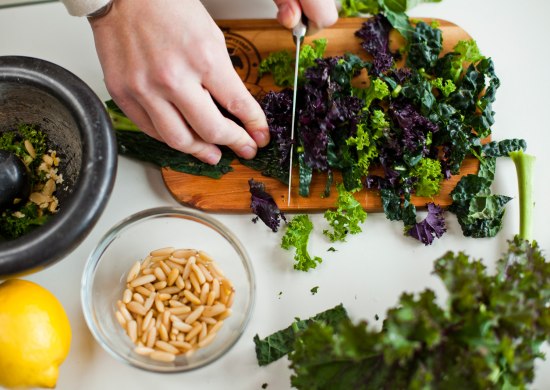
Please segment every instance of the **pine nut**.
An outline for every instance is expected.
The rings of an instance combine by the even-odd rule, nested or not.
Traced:
[[[138,293],[134,293],[132,296],[132,299],[137,302],[143,305],[145,301],[145,300],[142,295]]]
[[[127,277],[127,281],[128,283],[135,279],[137,276],[140,270],[141,264],[139,261],[136,261],[130,270]]]
[[[135,291],[139,293],[145,297],[145,296],[149,297],[152,293],[152,291],[148,289],[143,286],[139,286],[135,288]]]
[[[186,323],[185,323],[178,319],[177,321],[172,321],[172,327],[179,330],[180,331],[186,333],[192,330],[193,328],[192,326]]]
[[[122,302],[126,304],[130,302],[132,299],[132,291],[129,289],[125,289],[124,294],[123,292]]]
[[[216,335],[216,333],[215,332],[207,335],[202,339],[199,338],[198,347],[201,348],[206,346],[210,344],[214,339]]]
[[[174,285],[175,282],[178,277],[180,272],[178,268],[172,268],[169,274],[168,275],[167,280],[168,286],[170,286]]]
[[[222,313],[226,310],[226,306],[224,304],[218,303],[217,305],[211,306],[205,308],[203,314],[201,314],[205,317],[214,317]]]
[[[192,302],[193,304],[200,305],[201,303],[200,299],[197,297],[191,292],[187,290],[184,290],[184,296]]]
[[[135,352],[140,355],[147,356],[154,352],[154,349],[144,346],[138,346],[134,348],[134,350]]]
[[[143,305],[135,301],[130,301],[126,306],[128,310],[129,311],[136,314],[144,316],[147,312]]]
[[[201,305],[202,306],[198,306],[195,310],[191,312],[184,322],[188,324],[193,324],[202,314],[205,309],[205,307]]]
[[[150,252],[150,256],[154,257],[161,256],[169,256],[174,252],[175,248],[171,247],[164,247],[166,248],[161,248]]]
[[[149,357],[155,360],[163,362],[173,362],[175,359],[175,354],[174,354],[167,352],[155,350],[149,354]]]
[[[155,344],[155,346],[159,349],[169,353],[178,354],[179,352],[179,350],[174,346],[167,342],[160,340],[158,340]]]
[[[233,285],[229,280],[224,278],[222,273],[209,255],[202,251],[187,249],[174,250],[172,246],[153,251],[141,262],[134,262],[126,277],[126,287],[122,294],[122,299],[116,302],[115,318],[135,345],[135,353],[165,362],[173,361],[177,355],[190,356],[196,349],[207,345],[213,341],[215,335],[232,311],[228,308],[232,305],[235,293]],[[47,187],[40,195],[48,192]]]
[[[153,272],[157,279],[157,280],[162,281],[166,280],[166,276],[164,272],[161,267],[156,267]]]
[[[147,284],[148,283],[152,282],[157,278],[153,275],[143,275],[145,276],[138,277],[134,279],[130,282],[130,287],[135,287]]]
[[[147,339],[146,346],[150,348],[151,348],[154,346],[157,339],[157,328],[155,327],[153,327],[149,329],[147,333],[148,334]]]
[[[137,340],[137,323],[134,319],[133,321],[130,321],[127,325],[127,331],[130,338],[134,344]]]

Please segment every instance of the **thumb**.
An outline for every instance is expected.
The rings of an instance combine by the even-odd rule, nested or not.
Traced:
[[[301,17],[301,8],[297,0],[273,0],[278,8],[277,19],[280,24],[286,28],[291,29],[298,24]]]

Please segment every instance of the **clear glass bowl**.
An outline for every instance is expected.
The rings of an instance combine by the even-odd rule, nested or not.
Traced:
[[[83,310],[87,325],[98,342],[106,351],[116,358],[133,366],[156,372],[184,372],[204,366],[223,356],[240,338],[251,316],[255,294],[255,279],[250,259],[243,245],[229,229],[212,217],[196,210],[166,207],[146,210],[135,214],[116,224],[100,241],[87,260],[82,278],[81,297]],[[137,260],[141,261],[154,249],[169,247],[203,250],[210,255],[234,286],[235,292],[232,314],[227,318],[212,343],[197,350],[189,356],[177,355],[174,362],[161,362],[134,352],[135,345],[116,319],[117,301],[121,299],[126,286],[126,280],[129,270]]]

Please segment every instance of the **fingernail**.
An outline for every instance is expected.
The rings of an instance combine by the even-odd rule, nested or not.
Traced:
[[[249,145],[245,145],[240,149],[239,154],[244,158],[248,158],[246,159],[253,158],[256,153],[256,149],[252,147]]]
[[[214,165],[218,163],[221,157],[219,154],[215,153],[211,153],[206,156],[206,162],[209,164]]]
[[[254,131],[253,137],[258,145],[261,146],[265,146],[266,143],[267,145],[267,137],[265,133],[261,131],[256,131],[255,133]]]

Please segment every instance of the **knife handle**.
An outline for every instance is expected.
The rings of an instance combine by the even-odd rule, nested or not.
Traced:
[[[298,39],[302,41],[305,36],[307,32],[308,24],[308,18],[304,15],[302,13],[302,16],[299,21],[297,25],[293,28],[292,33],[295,44]]]

